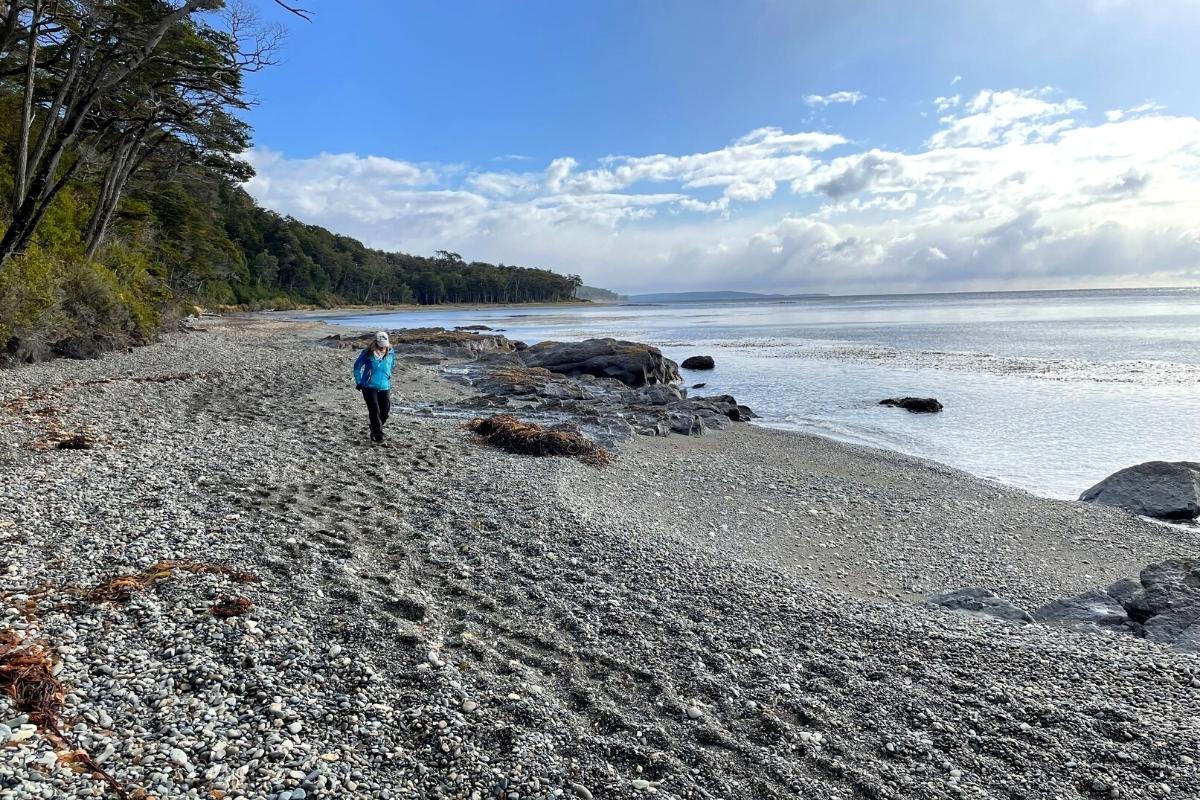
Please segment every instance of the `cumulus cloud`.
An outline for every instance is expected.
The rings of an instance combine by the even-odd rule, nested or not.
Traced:
[[[863,291],[1200,282],[1200,118],[1174,115],[1149,102],[1090,121],[1083,103],[1053,89],[984,90],[971,97],[936,98],[941,116],[921,144],[908,150],[861,147],[838,133],[761,127],[712,150],[683,154],[613,155],[591,163],[566,154],[542,163],[510,160],[509,169],[427,164],[353,154],[327,154],[295,160],[267,148],[247,155],[258,173],[246,187],[264,205],[360,238],[375,247],[423,253],[446,248],[480,259],[552,267],[619,290],[730,287],[787,291]]]
[[[824,95],[810,94],[805,97],[805,104],[816,107],[825,107],[836,104],[847,104],[855,105],[859,102],[866,99],[866,95],[857,91],[838,91]]]
[[[731,200],[753,202],[769,198],[775,193],[776,183],[772,178],[766,177],[755,181],[739,181],[728,185],[723,195]]]
[[[1136,168],[1132,168],[1106,183],[1090,187],[1084,191],[1095,196],[1117,199],[1133,197],[1142,193],[1149,184],[1151,177],[1149,173]]]
[[[813,180],[793,182],[793,191],[797,193],[816,190],[836,200],[887,183],[895,184],[903,176],[904,160],[900,155],[873,150],[864,154],[837,159],[825,168],[814,172]]]
[[[1004,142],[1025,142],[1034,139],[1045,139],[1075,124],[1069,116],[1086,108],[1080,101],[1068,98],[1056,102],[1048,99],[1054,91],[1048,88],[1035,90],[982,91],[965,105],[966,114],[956,117],[945,117],[942,122],[949,123],[929,139],[931,147],[954,147],[998,144]]]

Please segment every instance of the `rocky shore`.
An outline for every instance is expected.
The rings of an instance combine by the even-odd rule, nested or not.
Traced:
[[[208,321],[152,346],[87,362],[54,362],[0,373],[0,737],[0,798],[572,798],[1147,798],[1200,796],[1200,657],[1135,637],[981,618],[926,606],[929,594],[979,585],[1029,608],[1135,576],[1146,563],[1200,555],[1200,533],[1144,521],[1113,508],[1045,500],[909,457],[730,422],[699,436],[614,436],[614,463],[598,468],[569,459],[516,456],[477,444],[460,423],[475,408],[574,416],[611,398],[566,397],[556,410],[535,392],[502,394],[478,386],[480,348],[453,362],[436,343],[402,358],[388,444],[371,445],[346,349],[324,346],[328,326],[243,317]],[[10,655],[40,648],[62,693],[25,710]]]

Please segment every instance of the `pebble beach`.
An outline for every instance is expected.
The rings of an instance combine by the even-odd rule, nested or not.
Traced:
[[[1198,529],[1151,523],[1118,511],[1039,497],[913,457],[744,424],[703,437],[635,438],[606,466],[510,454],[478,445],[456,419],[428,412],[428,406],[470,396],[435,363],[405,362],[397,372],[387,444],[373,446],[350,374],[351,353],[319,345],[328,326],[251,316],[207,319],[156,344],[88,362],[59,361],[0,372],[0,647],[43,648],[63,695],[56,732],[9,694],[0,695],[0,798],[603,798],[1019,799],[1200,797],[1200,657],[1141,640],[978,618],[927,607],[929,593],[978,585],[1035,604],[1137,574],[1149,562],[1200,555]],[[88,449],[56,448],[65,434],[86,434]]]

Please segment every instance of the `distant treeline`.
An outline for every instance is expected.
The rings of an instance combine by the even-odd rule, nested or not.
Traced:
[[[226,212],[225,229],[242,256],[228,285],[231,295],[228,302],[257,303],[279,297],[320,304],[402,304],[556,302],[571,299],[582,282],[578,276],[566,276],[547,270],[464,261],[458,253],[438,251],[433,258],[371,250],[357,240],[262,209],[241,189],[228,189],[222,202]]]
[[[244,74],[274,65],[280,32],[257,21],[253,3],[216,0],[0,0],[0,362],[44,357],[52,351],[79,356],[151,338],[171,314],[194,305],[241,305],[252,308],[342,304],[555,302],[572,298],[581,280],[544,270],[465,261],[455,253],[440,252],[431,258],[375,251],[350,238],[264,210],[240,187],[254,172],[238,157],[251,145],[250,128],[236,115],[250,106],[243,85]]]
[[[625,299],[622,295],[610,290],[602,288],[580,285],[576,291],[575,295],[578,299],[599,302],[616,302]]]

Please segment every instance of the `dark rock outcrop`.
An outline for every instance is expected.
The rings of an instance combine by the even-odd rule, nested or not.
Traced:
[[[671,432],[682,435],[693,436],[702,436],[708,431],[703,418],[686,410],[674,410],[669,413],[669,423]]]
[[[1139,580],[1130,578],[1125,578],[1110,585],[1105,592],[1123,607],[1128,607],[1134,596],[1143,589]]]
[[[603,431],[606,438],[623,430],[629,435],[667,436],[673,434],[702,435],[712,430],[721,430],[756,417],[753,411],[731,396],[689,397],[686,390],[670,384],[649,384],[633,388],[612,377],[599,377],[586,373],[572,378],[540,367],[519,366],[494,354],[476,361],[455,375],[485,396],[471,400],[472,409],[487,403],[570,419],[592,431]]]
[[[1190,652],[1200,652],[1200,559],[1173,559],[1145,567],[1139,577],[1142,589],[1129,600],[1126,607],[1131,617],[1141,623],[1147,639]]]
[[[1032,612],[1036,621],[1051,624],[1078,626],[1113,627],[1128,625],[1131,621],[1123,605],[1107,592],[1099,589],[1094,589],[1074,596],[1053,601]]]
[[[936,413],[943,410],[943,406],[936,398],[900,397],[879,400],[879,405],[903,408],[913,413]]]
[[[658,384],[640,387],[633,395],[633,404],[642,404],[654,406],[664,406],[682,401],[686,395],[675,387],[667,384]]]
[[[1024,622],[1035,621],[1046,624],[1099,632],[1100,630],[1136,636],[1186,652],[1200,653],[1200,558],[1179,558],[1144,567],[1137,579],[1122,579],[1104,589],[1094,589],[1069,597],[1052,601],[1036,610],[1032,616],[1010,602],[985,589],[967,588],[932,595],[927,599],[930,605],[970,614]]]
[[[1144,567],[1137,579],[1122,579],[1103,590],[1095,589],[1064,599],[1052,601],[1036,611],[1033,616],[1039,622],[1094,630],[1103,629],[1127,633],[1186,652],[1200,652],[1200,559],[1183,558],[1170,560]]]
[[[1081,494],[1080,500],[1124,509],[1133,513],[1168,520],[1188,520],[1200,517],[1200,463],[1152,461],[1120,470]]]
[[[726,417],[733,422],[746,422],[758,416],[748,406],[740,405],[732,395],[720,395],[708,397],[697,397],[692,399],[692,403],[699,407],[710,410],[714,413]]]
[[[55,340],[40,336],[10,338],[0,350],[0,367],[6,367],[18,364],[42,363],[57,358],[84,360],[96,359],[109,352],[126,347],[130,344],[129,338],[84,334]]]
[[[685,369],[696,370],[710,370],[715,368],[715,361],[713,357],[708,355],[692,356],[684,360],[680,366]]]
[[[976,587],[969,587],[961,589],[943,592],[929,596],[927,601],[930,605],[974,616],[989,617],[1009,621],[1026,623],[1034,621],[1029,613],[989,590]]]
[[[50,346],[44,339],[37,337],[11,337],[0,354],[0,366],[8,366],[16,364],[28,364],[44,362],[53,357],[53,352]]]
[[[54,354],[60,357],[79,360],[96,359],[111,348],[107,347],[103,341],[96,337],[88,336],[66,338],[55,343],[52,348]]]
[[[391,344],[398,355],[419,357],[428,356],[447,358],[475,358],[486,355],[518,353],[527,347],[523,342],[511,340],[501,334],[480,334],[462,330],[449,331],[443,328],[400,329],[391,335]],[[334,334],[324,338],[321,343],[334,347],[357,350],[365,348],[373,341],[374,332],[356,334]]]
[[[590,375],[600,378],[613,378],[631,387],[679,382],[680,376],[676,363],[664,357],[658,348],[644,344],[605,338],[566,343],[558,342],[543,342],[532,346],[521,353],[521,360],[527,367],[538,367],[571,377]]]

